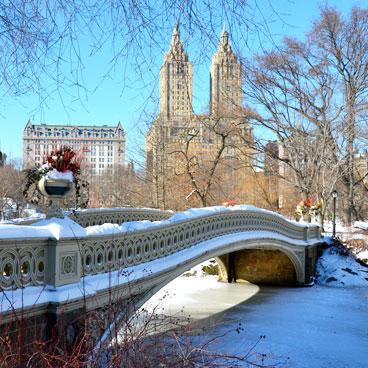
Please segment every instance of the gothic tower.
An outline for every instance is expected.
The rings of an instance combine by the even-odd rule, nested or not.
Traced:
[[[215,114],[221,111],[229,113],[233,112],[242,107],[242,92],[241,63],[237,61],[237,56],[233,53],[229,39],[228,33],[224,25],[217,53],[213,55],[212,62],[210,69],[210,113]]]
[[[160,70],[160,119],[164,120],[179,117],[181,118],[190,117],[192,112],[192,62],[188,62],[188,54],[184,52],[183,45],[180,39],[180,34],[178,26],[177,24],[172,35],[172,39],[169,51],[164,56],[164,62]]]

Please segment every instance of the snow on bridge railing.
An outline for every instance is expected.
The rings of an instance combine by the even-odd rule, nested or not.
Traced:
[[[236,206],[228,208],[218,206],[201,209],[193,209],[173,215],[170,219],[152,222],[148,221],[125,222],[121,225],[109,223],[84,228],[68,218],[43,220],[31,226],[21,226],[9,225],[0,241],[0,285],[4,290],[27,286],[50,285],[54,287],[79,282],[83,276],[109,272],[152,261],[175,253],[205,241],[225,235],[246,232],[258,232],[261,238],[265,233],[283,236],[298,244],[306,245],[320,240],[320,229],[318,225],[302,224],[288,221],[282,216],[269,211],[258,209],[252,206]]]
[[[170,218],[174,213],[171,211],[164,211],[155,209],[143,208],[108,208],[104,209],[99,209],[79,210],[67,213],[67,216],[80,225],[85,228],[86,227],[105,224],[105,223],[120,224],[120,225],[126,222],[147,220],[152,221],[157,221]]]
[[[156,209],[144,208],[100,208],[98,209],[93,209],[69,211],[65,211],[64,214],[83,227],[98,225],[108,223],[121,224],[125,222],[147,220],[152,221],[156,221],[170,218],[173,214],[173,211],[164,211]],[[8,222],[18,225],[30,225],[39,221],[45,217],[35,217],[37,218],[25,219],[17,219],[17,221]]]

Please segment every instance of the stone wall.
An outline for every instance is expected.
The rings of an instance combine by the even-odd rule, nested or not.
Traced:
[[[241,250],[233,253],[234,277],[237,280],[242,279],[253,283],[264,284],[296,284],[296,275],[294,266],[288,256],[284,253],[278,250],[260,249],[248,249],[246,250]]]

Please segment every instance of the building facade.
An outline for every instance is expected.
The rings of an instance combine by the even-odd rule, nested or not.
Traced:
[[[28,120],[23,133],[23,169],[28,169],[33,167],[42,165],[45,161],[47,154],[63,146],[67,146],[78,152],[82,152],[82,165],[88,169],[92,175],[100,175],[106,170],[115,168],[119,166],[124,166],[125,162],[125,133],[120,122],[115,126],[82,126],[33,124]]]
[[[164,62],[160,69],[160,117],[165,120],[179,118],[179,119],[191,117],[192,112],[192,90],[193,82],[192,63],[188,59],[188,54],[184,52],[183,45],[180,39],[180,33],[177,25],[173,32],[169,51],[164,56]]]
[[[364,150],[364,152],[360,154],[355,155],[354,160],[354,162],[357,180],[361,181],[364,185],[368,186],[368,150]]]
[[[229,40],[229,35],[224,26],[221,36],[217,52],[212,58],[212,64],[210,68],[210,104],[211,114],[215,114],[222,111],[231,113],[235,113],[242,105],[242,67],[240,62],[238,62],[237,57],[233,52]]]
[[[204,177],[206,170],[210,171],[216,157],[220,154],[220,163],[216,169],[223,165],[221,176],[240,185],[245,178],[247,172],[246,167],[253,166],[253,130],[243,113],[242,106],[242,90],[241,65],[231,47],[228,33],[224,26],[217,51],[213,58],[210,70],[210,114],[195,115],[192,110],[192,92],[193,80],[192,65],[180,39],[180,33],[177,25],[173,32],[169,50],[164,56],[164,62],[160,70],[160,112],[146,136],[146,176],[153,182],[157,192],[157,206],[162,207],[159,202],[165,202],[165,193],[172,182],[178,177],[188,175],[190,171],[198,176],[199,167]]]

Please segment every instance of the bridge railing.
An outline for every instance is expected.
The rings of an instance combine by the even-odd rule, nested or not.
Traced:
[[[109,236],[100,236],[81,239],[83,275],[95,274],[132,266],[151,261],[177,252],[195,245],[201,242],[221,236],[235,233],[252,231],[273,233],[304,242],[320,238],[320,231],[318,226],[300,226],[270,213],[237,211],[218,213],[173,223],[149,229],[118,234],[114,234],[113,238]]]
[[[163,211],[154,209],[136,208],[115,208],[111,209],[85,210],[80,210],[68,213],[67,212],[68,217],[83,227],[99,225],[106,223],[121,224],[126,222],[147,220],[152,221],[158,221],[170,218],[174,213],[171,211]]]
[[[146,220],[153,221],[157,221],[167,219],[173,215],[173,211],[163,211],[155,209],[143,208],[108,208],[106,209],[96,209],[69,211],[64,212],[64,214],[83,227],[99,225],[106,223],[121,224],[125,222]],[[22,225],[30,225],[41,220],[39,217],[34,219],[20,221],[13,224]]]
[[[34,286],[44,286],[47,282],[46,274],[48,266],[47,264],[48,260],[49,240],[48,238],[28,238],[6,239],[0,238],[0,265],[1,269],[0,280],[0,288],[3,290],[21,288],[29,285]]]
[[[109,235],[97,235],[74,238],[26,240],[27,239],[12,240],[2,239],[0,243],[0,259],[1,265],[0,286],[4,289],[8,289],[31,285],[43,285],[48,284],[55,287],[80,281],[83,276],[109,272],[152,261],[186,249],[204,241],[225,235],[243,232],[258,232],[260,237],[269,236],[271,232],[276,237],[280,235],[300,243],[306,244],[311,241],[317,241],[320,237],[320,230],[318,226],[303,226],[288,221],[278,215],[267,211],[245,210],[233,210],[210,214],[179,221],[173,220],[167,223],[142,230],[129,231],[128,223],[128,231]],[[117,216],[115,218],[118,223],[121,218]],[[92,223],[100,221],[95,218]]]

